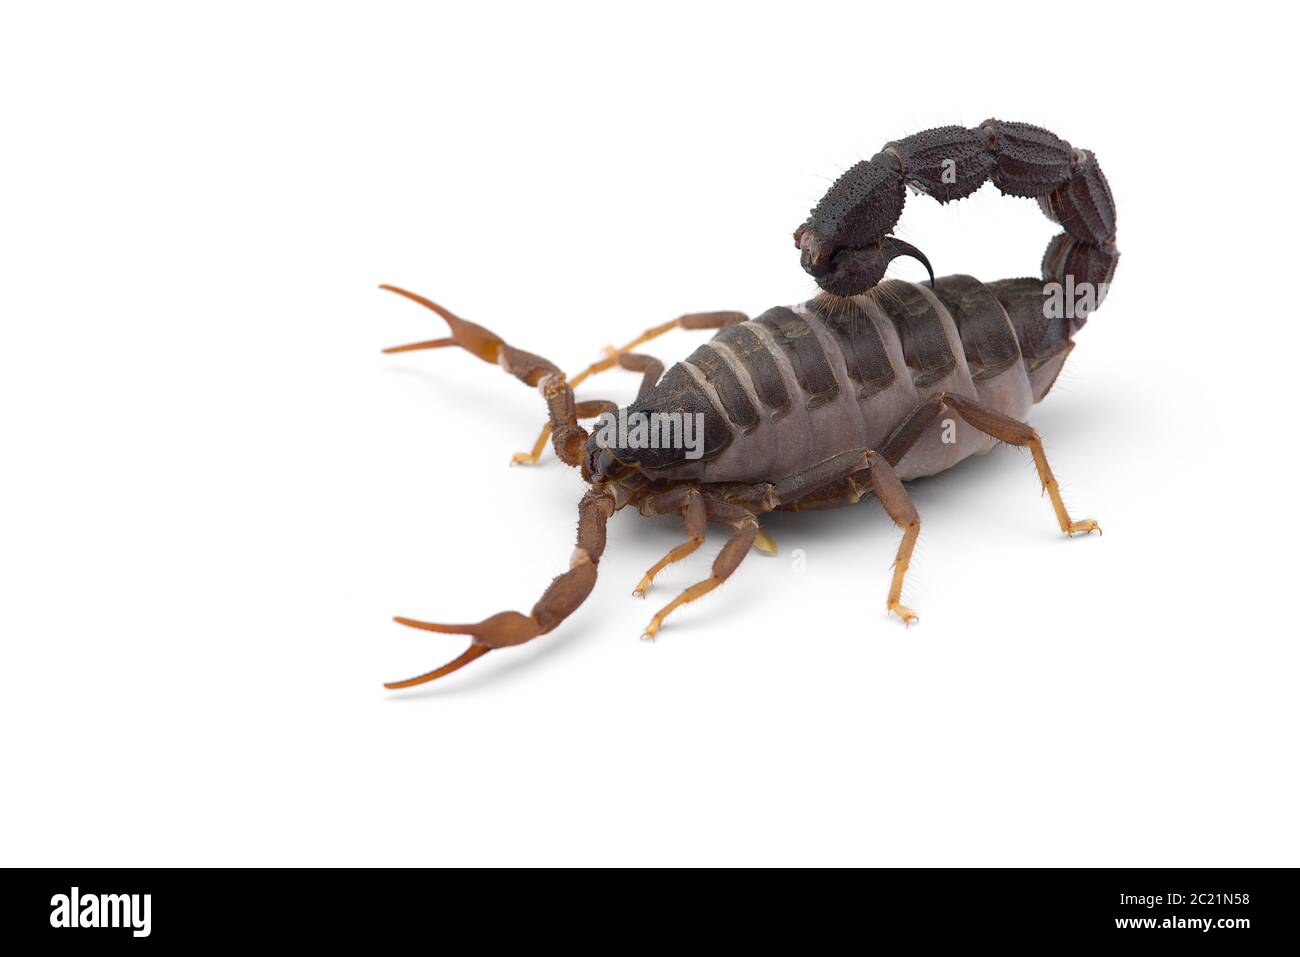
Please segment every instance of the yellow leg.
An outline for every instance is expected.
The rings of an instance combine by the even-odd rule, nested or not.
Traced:
[[[707,525],[707,513],[704,499],[696,489],[690,489],[684,492],[669,492],[650,507],[668,508],[676,505],[682,513],[688,540],[672,549],[646,572],[633,592],[634,597],[643,598],[654,579],[663,569],[693,553],[703,543]]]
[[[686,557],[699,548],[702,540],[696,539],[680,544],[672,549],[645,573],[632,593],[634,597],[643,598],[654,579],[664,568]]]
[[[1040,439],[1035,433],[1029,444],[1042,486],[1049,496],[1060,527],[1065,534],[1072,535],[1077,532],[1088,533],[1095,531],[1102,533],[1100,525],[1092,518],[1072,520],[1061,497],[1059,485],[1047,461]]]
[[[643,639],[654,640],[666,617],[677,608],[701,597],[721,584],[724,579],[712,577],[711,578],[691,586],[686,589],[666,606],[655,614],[642,635]]]
[[[542,429],[533,447],[531,452],[517,452],[512,455],[512,464],[534,464],[539,460],[544,451],[550,436],[550,427],[547,423]]]
[[[1062,533],[1072,535],[1077,532],[1089,533],[1093,531],[1101,532],[1101,526],[1093,519],[1071,520],[1061,496],[1058,484],[1049,465],[1039,436],[1031,426],[961,396],[943,393],[940,405],[952,408],[967,422],[978,430],[998,440],[1030,449],[1043,489],[1049,496]]]
[[[919,617],[909,608],[901,603],[901,594],[905,576],[909,566],[912,552],[920,530],[919,523],[907,527],[900,543],[893,569],[893,575],[887,601],[887,607],[890,612],[899,616],[907,626]]]
[[[909,496],[885,457],[878,452],[869,451],[864,458],[869,469],[867,476],[870,489],[875,493],[891,519],[903,532],[893,567],[893,574],[887,598],[888,611],[899,616],[907,626],[919,617],[900,601],[905,577],[920,530],[919,516]]]
[[[695,600],[719,586],[734,572],[753,544],[757,531],[757,522],[751,514],[736,521],[736,530],[715,559],[710,577],[689,587],[653,616],[642,637],[653,641],[668,615],[681,606]]]

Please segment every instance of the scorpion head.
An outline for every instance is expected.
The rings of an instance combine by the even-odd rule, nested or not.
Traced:
[[[620,459],[614,451],[598,443],[597,437],[594,433],[588,440],[582,463],[584,479],[593,484],[615,481],[628,475],[637,469],[636,461],[627,462]]]
[[[685,364],[679,363],[668,370],[657,383],[627,407],[603,413],[590,431],[581,458],[590,482],[620,481],[638,473],[648,478],[696,478],[707,461],[731,441],[732,429]]]
[[[931,266],[924,254],[914,246],[890,235],[861,247],[838,247],[822,239],[810,224],[804,224],[795,233],[795,241],[801,252],[801,265],[816,281],[821,289],[836,296],[852,296],[867,292],[881,281],[889,264],[894,259],[903,256],[915,258],[925,266],[933,284],[934,278]]]

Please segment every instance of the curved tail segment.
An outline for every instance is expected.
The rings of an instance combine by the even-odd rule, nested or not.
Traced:
[[[890,234],[901,216],[908,187],[946,203],[971,195],[990,178],[1003,194],[1036,199],[1047,216],[1065,229],[1049,243],[1042,262],[1042,279],[1091,294],[1082,298],[1093,309],[1100,305],[1118,262],[1115,207],[1110,188],[1095,156],[1034,125],[990,119],[972,130],[955,126],[932,129],[887,144],[881,152],[849,169],[834,183],[794,235],[803,266],[826,292],[842,296],[864,294],[879,282],[890,259],[907,253]]]

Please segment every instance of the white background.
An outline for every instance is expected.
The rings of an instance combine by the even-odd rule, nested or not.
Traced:
[[[1272,294],[1295,270],[1293,59],[1281,26],[1236,3],[1224,18],[1151,4],[675,5],[628,7],[355,4],[7,5],[0,23],[0,436],[0,630],[0,860],[7,864],[820,864],[1277,865],[1298,863],[1294,596],[1296,304]],[[1098,154],[1117,198],[1122,265],[1053,393],[1032,415],[1076,514],[1099,517],[1105,537],[1061,538],[1024,452],[1003,448],[911,489],[925,524],[906,595],[921,621],[907,630],[883,610],[897,534],[877,505],[767,520],[780,555],[751,555],[727,586],[671,618],[656,644],[637,640],[651,613],[706,571],[723,535],[662,577],[644,603],[629,597],[640,572],[682,537],[678,521],[616,515],[594,595],[555,633],[405,695],[380,686],[453,658],[463,640],[399,628],[391,614],[461,622],[531,605],[569,556],[581,481],[550,454],[538,468],[507,467],[544,419],[537,394],[459,350],[383,357],[380,347],[444,334],[437,318],[375,287],[402,283],[575,371],[611,344],[688,310],[769,308],[811,295],[789,235],[838,173],[892,139],[933,126],[993,117],[1037,123]],[[912,197],[899,232],[928,253],[939,274],[1032,275],[1053,228],[1036,207],[986,189],[951,208]],[[638,377],[609,372],[579,394],[630,401]],[[678,331],[648,350],[675,361],[700,341]]]

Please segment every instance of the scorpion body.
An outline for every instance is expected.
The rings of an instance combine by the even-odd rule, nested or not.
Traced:
[[[580,503],[578,537],[568,570],[556,578],[528,615],[508,611],[474,624],[445,625],[398,618],[399,623],[431,631],[469,634],[473,643],[460,657],[433,671],[387,687],[405,687],[443,677],[492,649],[518,644],[550,631],[580,605],[594,587],[609,516],[629,504],[645,515],[680,514],[688,537],[647,571],[633,593],[642,597],[660,571],[697,550],[711,521],[733,530],[707,578],[686,589],[653,617],[644,634],[653,638],[670,612],[721,585],[752,547],[773,550],[757,518],[774,509],[799,510],[847,505],[873,493],[903,532],[886,606],[908,623],[917,616],[901,602],[902,585],[921,522],[901,482],[937,473],[1003,442],[1029,448],[1063,533],[1100,531],[1096,521],[1070,519],[1035,431],[1022,419],[1049,392],[1090,312],[1103,300],[1117,261],[1114,200],[1096,159],[1037,126],[991,120],[974,129],[943,127],[897,141],[840,177],[793,235],[804,267],[822,291],[801,305],[774,308],[751,320],[739,312],[693,313],[652,329],[569,380],[558,368],[413,293],[385,286],[438,312],[451,326],[452,336],[387,351],[460,346],[541,390],[550,420],[533,452],[515,461],[535,462],[548,435],[560,460],[579,468],[590,486]],[[923,253],[889,234],[902,212],[907,186],[946,203],[967,196],[989,179],[1005,194],[1036,198],[1047,215],[1065,229],[1048,244],[1039,277],[987,283],[959,274],[935,280]],[[616,366],[644,374],[637,400],[623,413],[702,422],[702,446],[693,457],[671,442],[656,447],[583,429],[578,420],[618,412],[613,402],[577,402],[572,389],[589,376]],[[673,328],[719,329],[714,338],[671,369],[633,349]],[[889,262],[900,255],[918,258],[932,275],[925,284],[882,280]]]
[[[961,275],[939,279],[932,287],[899,281],[882,284],[877,296],[845,301],[814,300],[796,306],[773,308],[755,319],[728,326],[664,376],[631,410],[705,414],[704,435],[714,441],[697,460],[672,459],[674,449],[640,450],[639,470],[650,479],[705,483],[770,482],[783,489],[812,464],[860,449],[880,449],[910,414],[941,391],[968,396],[1005,415],[1021,419],[1047,393],[1073,344],[1068,319],[1043,330],[1041,280],[1012,280],[988,285]],[[931,475],[995,446],[995,438],[974,430],[955,430],[947,443],[936,423],[916,440],[894,469],[901,480]],[[647,454],[668,461],[657,467]]]

